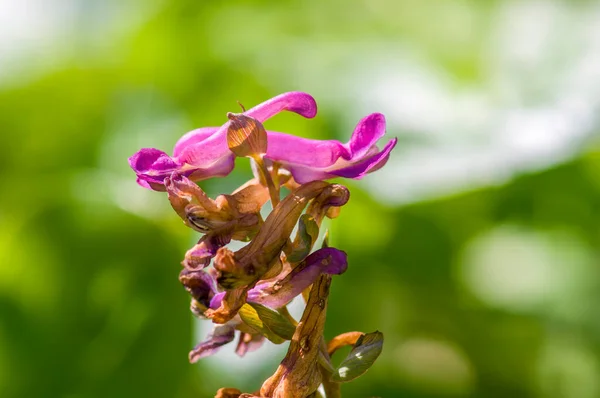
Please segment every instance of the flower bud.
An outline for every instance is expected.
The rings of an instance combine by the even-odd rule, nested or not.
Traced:
[[[262,124],[257,120],[251,117],[241,114],[228,113],[227,116],[230,120],[227,132],[227,143],[230,150],[238,157],[249,157],[253,158],[263,156],[267,151],[267,134]]]

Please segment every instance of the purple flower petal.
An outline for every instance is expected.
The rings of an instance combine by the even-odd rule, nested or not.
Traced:
[[[193,130],[187,133],[179,139],[175,145],[173,152],[173,157],[178,157],[185,147],[201,142],[209,137],[215,133],[220,127],[205,127]]]
[[[334,140],[312,140],[276,132],[268,131],[268,144],[266,159],[277,162],[290,171],[298,183],[342,177],[359,179],[385,165],[397,140],[390,140],[381,152],[377,150],[376,143],[385,133],[385,117],[379,113],[373,113],[360,120],[355,129],[349,142],[345,144]],[[186,176],[191,180],[197,181],[213,177],[229,175],[234,166],[234,155],[229,149],[226,138],[229,121],[220,127],[208,127],[197,129],[184,135],[175,145],[173,158],[160,150],[149,148],[143,149],[129,159],[130,164],[138,176],[138,183],[147,188],[158,190],[165,190],[162,186],[164,179],[174,171]],[[309,94],[298,92],[288,92],[273,98],[243,113],[262,122],[284,110],[294,112],[308,118],[314,117],[317,110],[315,101]]]
[[[180,168],[180,164],[163,152],[157,149],[151,148],[143,148],[128,159],[130,166],[138,176],[138,184],[147,188],[152,188],[153,185],[158,184],[162,184],[164,178]]]
[[[323,180],[341,176],[349,178],[362,178],[365,174],[383,166],[389,157],[389,153],[396,144],[396,140],[391,140],[386,146],[383,151],[379,152],[375,144],[385,133],[385,117],[378,112],[364,117],[357,125],[349,142],[345,144],[332,140],[321,141],[292,136],[275,132],[268,132],[268,148],[266,157],[271,160],[279,162],[290,171],[298,183],[304,183],[316,180]]]
[[[235,351],[238,356],[243,357],[246,353],[254,351],[261,347],[265,340],[265,338],[263,335],[259,334],[241,333],[238,344]]]
[[[359,179],[363,177],[368,173],[375,171],[383,167],[389,158],[390,153],[397,143],[397,139],[395,138],[388,142],[382,151],[359,162],[351,165],[330,171],[331,174],[342,177]]]
[[[385,115],[379,113],[373,113],[360,120],[355,129],[348,144],[345,144],[352,155],[352,159],[360,158],[364,156],[371,147],[374,146],[379,139],[384,136],[386,127]]]
[[[320,140],[308,139],[277,132],[267,131],[268,141],[266,158],[275,161],[285,164],[295,164],[318,168],[325,168],[333,165],[340,157],[350,158],[351,156],[343,144],[338,141],[330,140]]]
[[[317,106],[313,97],[307,93],[301,92],[287,92],[272,98],[252,108],[244,113],[246,115],[254,118],[260,121],[261,123],[284,110],[296,113],[306,118],[314,118],[317,112]]]
[[[211,234],[206,234],[198,241],[199,242],[186,252],[182,265],[187,269],[191,270],[200,270],[208,266],[213,257],[217,254],[218,249],[228,244],[230,240],[230,236],[219,236]]]
[[[198,344],[189,354],[189,359],[192,364],[203,358],[212,355],[217,352],[220,347],[234,340],[235,336],[235,325],[227,323],[226,324],[216,325],[205,341]]]
[[[213,275],[201,270],[197,271],[188,270],[184,268],[180,273],[179,280],[194,299],[207,308],[211,299],[217,291],[216,280]]]

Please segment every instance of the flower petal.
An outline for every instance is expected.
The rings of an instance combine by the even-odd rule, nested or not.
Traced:
[[[268,144],[266,158],[285,164],[295,164],[319,168],[325,168],[332,165],[341,157],[351,158],[351,156],[344,146],[339,141],[329,140],[316,140],[299,137],[277,132],[268,131]]]
[[[319,140],[307,139],[276,132],[268,131],[268,146],[266,158],[280,163],[285,168],[290,171],[298,183],[304,183],[317,180],[324,180],[341,176],[351,178],[361,178],[367,173],[383,166],[396,143],[395,139],[390,141],[383,150],[379,153],[375,144],[385,133],[385,116],[379,113],[373,113],[360,120],[355,129],[349,142],[344,144],[334,140]]]
[[[255,118],[262,122],[279,113],[284,110],[296,113],[306,118],[313,118],[317,112],[317,106],[313,97],[307,93],[301,92],[286,92],[270,99],[244,112],[245,115]]]
[[[175,145],[173,152],[173,157],[178,157],[184,148],[188,146],[193,145],[202,141],[214,134],[220,127],[205,127],[193,130],[187,133],[180,138]]]
[[[156,170],[164,171],[165,170],[170,170],[178,167],[179,165],[164,152],[154,148],[143,148],[128,159],[131,167],[134,171],[142,173],[153,172]]]
[[[369,150],[385,133],[386,123],[384,114],[379,113],[374,113],[365,117],[359,121],[353,133],[349,142],[346,146],[351,155],[351,159],[357,159],[363,157]]]
[[[189,359],[192,364],[203,358],[212,355],[217,352],[220,347],[234,340],[235,336],[235,327],[231,324],[224,324],[220,325],[216,325],[205,341],[198,344],[189,354]]]
[[[327,168],[332,166],[341,159],[349,161],[355,161],[365,156],[374,145],[385,133],[385,116],[379,113],[373,113],[360,120],[355,129],[349,142],[344,144],[334,140],[317,140],[304,138],[276,132],[268,131],[268,148],[266,157],[272,160],[284,163],[306,166],[313,168]]]
[[[273,283],[261,283],[249,291],[247,299],[248,302],[258,303],[271,308],[280,308],[286,305],[295,297],[299,295],[314,282],[323,273],[333,275],[338,275],[344,273],[347,268],[347,256],[345,252],[334,248],[324,248],[316,251],[309,256],[284,277]]]
[[[381,152],[375,154],[357,163],[348,166],[334,170],[330,170],[329,173],[341,177],[359,179],[363,177],[368,173],[375,171],[383,167],[389,158],[390,153],[397,143],[397,139],[395,138],[388,142]]]
[[[170,157],[164,152],[154,148],[143,148],[137,152],[128,159],[130,166],[138,176],[138,184],[147,188],[152,188],[156,184],[162,184],[164,178],[180,168],[180,164]]]
[[[246,353],[254,351],[261,347],[265,339],[263,335],[260,334],[242,333],[241,332],[237,346],[235,351],[238,356],[243,357]]]
[[[194,299],[206,307],[208,307],[211,299],[217,291],[216,286],[216,279],[210,274],[201,270],[195,271],[189,270],[184,268],[180,273],[179,280]]]
[[[200,270],[208,266],[213,257],[217,254],[218,249],[229,243],[231,239],[229,235],[222,235],[206,234],[198,241],[199,242],[186,252],[182,265],[187,269],[191,270]]]
[[[310,255],[285,276],[274,282],[266,282],[260,283],[248,291],[246,301],[263,305],[275,309],[283,307],[313,283],[322,274],[339,275],[345,272],[347,268],[347,256],[345,252],[334,248],[323,248],[316,251]],[[210,308],[216,309],[220,307],[226,292],[220,292],[215,294],[210,303]]]

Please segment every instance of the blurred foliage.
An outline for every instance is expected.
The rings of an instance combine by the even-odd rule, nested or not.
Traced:
[[[162,194],[138,188],[125,159],[141,147],[170,148],[180,135],[196,127],[224,123],[226,111],[237,111],[236,99],[249,107],[284,91],[316,89],[327,91],[327,79],[316,76],[323,69],[327,76],[346,67],[309,49],[323,41],[361,46],[402,36],[462,82],[478,80],[477,56],[480,44],[476,34],[456,43],[445,39],[447,22],[462,16],[441,12],[442,2],[322,2],[157,2],[132,4],[124,16],[136,22],[131,29],[113,31],[93,17],[101,2],[78,9],[77,25],[83,34],[53,45],[59,50],[52,66],[28,76],[28,67],[0,85],[1,177],[4,186],[0,200],[0,397],[209,397],[221,386],[255,389],[275,368],[281,357],[273,357],[256,365],[254,353],[236,361],[253,364],[251,377],[206,360],[191,366],[186,355],[197,339],[186,293],[177,280],[180,259],[197,236],[183,227]],[[345,397],[600,397],[600,317],[595,305],[600,298],[599,252],[600,242],[600,152],[588,145],[577,159],[495,186],[403,206],[380,204],[376,190],[366,191],[363,182],[350,182],[352,200],[331,224],[333,245],[349,252],[350,270],[334,280],[326,330],[328,338],[349,330],[382,331],[386,340],[381,358],[365,376],[343,387]],[[364,115],[346,115],[343,103],[326,102],[315,121],[284,114],[268,122],[268,128],[310,137],[345,139],[351,132],[346,129]],[[277,58],[286,59],[285,45],[293,38],[307,47],[303,67],[316,74],[313,83],[283,79]],[[230,178],[201,183],[211,193],[229,192],[250,176],[243,161]],[[477,27],[489,17],[488,3],[462,2],[464,7],[476,9]],[[403,131],[387,131],[390,136],[401,136]],[[400,146],[392,156],[403,156]]]

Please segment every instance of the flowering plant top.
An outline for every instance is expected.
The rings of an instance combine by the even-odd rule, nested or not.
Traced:
[[[382,349],[383,335],[379,332],[365,334],[358,332],[343,333],[326,343],[323,334],[329,292],[333,275],[343,274],[348,268],[347,253],[328,245],[327,231],[319,249],[315,249],[323,218],[336,218],[351,196],[349,190],[342,185],[325,182],[334,177],[359,179],[385,165],[397,140],[391,138],[381,150],[375,144],[385,135],[385,117],[376,112],[361,119],[347,144],[332,140],[313,140],[265,130],[262,123],[285,109],[310,119],[316,115],[316,103],[309,94],[289,91],[239,114],[227,113],[228,121],[220,127],[205,127],[186,133],[176,144],[172,156],[153,148],[142,149],[128,159],[141,187],[165,192],[173,208],[187,226],[203,235],[185,255],[179,279],[191,296],[191,311],[197,317],[211,320],[215,326],[211,334],[189,353],[191,363],[215,353],[239,334],[236,352],[241,356],[260,347],[266,338],[277,345],[290,340],[287,354],[274,374],[255,393],[244,393],[234,388],[221,388],[215,397],[305,398],[318,396],[317,389],[322,386],[327,398],[341,397],[340,384],[360,376],[372,365]],[[250,158],[255,176],[232,193],[210,198],[195,182],[214,177],[226,176],[233,170],[235,156]],[[304,296],[307,305],[299,322],[288,313],[287,304],[298,295]],[[344,344],[354,348],[338,367],[334,367],[329,357]],[[231,240],[246,241],[247,245],[234,252],[227,247]],[[263,220],[260,209],[269,200],[274,210]],[[281,187],[289,188],[290,194],[281,199]],[[296,236],[291,236],[297,226]]]

